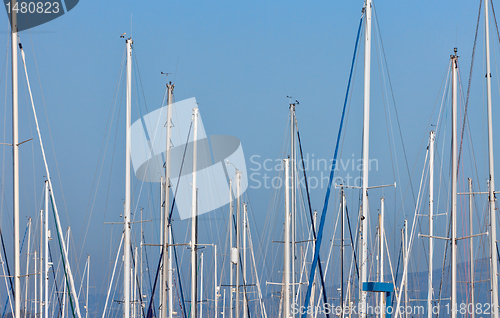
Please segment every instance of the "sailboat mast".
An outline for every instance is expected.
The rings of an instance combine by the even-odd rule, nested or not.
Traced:
[[[202,252],[200,256],[200,273],[201,271],[200,280],[200,293],[199,297],[200,301],[200,318],[204,317],[203,316],[203,257],[204,253]]]
[[[89,308],[89,284],[90,266],[90,255],[88,255],[87,258],[87,279],[86,300],[86,314],[85,318],[88,318]]]
[[[194,108],[193,111],[194,128],[193,133],[193,165],[192,188],[192,201],[191,214],[192,218],[191,223],[192,223],[191,236],[191,295],[191,313],[190,317],[194,318],[198,318],[197,311],[197,250],[196,252],[197,244],[197,186],[196,182],[197,156],[197,142],[198,108]]]
[[[173,307],[172,276],[171,265],[172,267],[171,248],[172,240],[170,232],[171,232],[171,228],[169,216],[170,214],[170,186],[171,150],[170,152],[171,144],[172,97],[174,86],[171,82],[167,85],[167,121],[166,125],[167,129],[166,136],[166,152],[165,175],[164,195],[163,236],[163,265],[162,272],[163,279],[162,283],[163,287],[162,295],[161,316],[163,318],[167,318],[167,301],[168,303],[168,317],[172,318],[173,312]]]
[[[384,244],[385,230],[384,226],[385,210],[385,199],[386,198],[382,197],[380,203],[380,275],[379,280],[380,282],[384,282]],[[385,310],[383,310],[385,307],[385,295],[382,293],[380,293],[380,316],[381,318],[385,317]]]
[[[21,274],[20,257],[20,243],[19,220],[19,158],[18,125],[18,73],[17,50],[18,45],[17,30],[17,10],[10,10],[11,18],[11,43],[12,65],[12,127],[13,131],[12,136],[13,158],[13,197],[14,231],[14,289],[15,299],[15,317],[19,318],[21,313],[21,287],[20,278]],[[17,0],[10,0],[10,8],[15,8]]]
[[[427,318],[432,318],[432,308],[433,286],[433,265],[434,243],[433,233],[434,225],[433,205],[434,197],[434,150],[435,132],[431,130],[429,138],[429,261],[428,284],[427,311]]]
[[[130,256],[131,240],[130,236],[131,202],[131,175],[130,171],[131,167],[130,165],[131,143],[131,132],[130,128],[131,124],[131,85],[132,41],[130,37],[126,41],[127,58],[126,71],[127,69],[126,78],[126,145],[125,190],[124,222],[124,287],[124,318],[130,318]]]
[[[45,208],[44,206],[45,211],[44,234],[44,255],[45,253],[44,262],[44,270],[45,268],[44,275],[44,298],[45,296],[44,305],[44,318],[48,318],[48,308],[49,304],[48,289],[49,274],[48,249],[49,234],[48,229],[48,217],[49,211],[48,213],[49,199],[49,182],[47,179],[45,182]]]
[[[470,280],[471,292],[470,290],[471,296],[471,303],[475,305],[474,290],[474,263],[473,240],[473,202],[472,183],[472,179],[468,177],[469,199],[469,214],[470,234],[469,232],[470,237],[469,241],[470,247]],[[471,318],[475,318],[475,311],[472,311],[471,316]]]
[[[43,313],[43,261],[43,228],[43,210],[44,209],[40,210],[40,231],[39,252],[39,275],[37,275],[39,280],[39,295],[38,312],[40,317],[42,317]]]
[[[244,203],[243,208],[243,229],[242,233],[243,243],[243,250],[242,252],[243,256],[242,263],[243,274],[242,272],[243,280],[243,318],[247,318],[248,308],[248,302],[246,293],[247,277],[247,267],[246,269],[247,263],[247,224],[246,220],[247,216],[247,205],[248,204]]]
[[[240,198],[241,192],[240,194],[241,188],[241,172],[236,169],[237,195],[236,202],[237,200],[236,215],[236,260],[237,258],[236,265],[237,263],[236,270],[236,280],[235,315],[236,318],[240,318],[239,307],[239,300],[240,278],[240,272],[239,267],[240,255],[241,245],[240,247],[241,225],[241,221],[240,219],[241,213],[240,209],[241,205]]]
[[[160,178],[160,255],[162,255],[164,250],[164,243],[166,239],[164,236],[165,233],[164,228],[164,217],[166,213],[165,211],[166,207],[165,200],[164,195],[165,197],[165,188],[166,186],[163,175]],[[165,281],[162,268],[159,273],[160,286],[159,293],[159,299],[160,303],[159,310],[159,314],[160,318],[163,317],[163,312],[165,308],[162,306],[163,302],[164,284]],[[163,264],[163,257],[162,259],[162,266]],[[142,228],[142,222],[141,225]]]
[[[218,275],[217,270],[217,245],[214,245],[214,269],[215,273],[214,278],[214,297],[215,309],[215,313],[214,318],[217,318],[218,316],[218,305],[219,291],[219,287],[217,284],[217,279]]]
[[[458,166],[457,159],[457,87],[458,77],[457,50],[455,47],[454,53],[451,57],[452,61],[452,209],[451,213],[452,220],[451,239],[452,249],[451,272],[452,277],[451,296],[451,317],[456,318],[457,314],[457,290],[456,286],[457,280],[457,243],[456,239],[457,231],[457,173]]]
[[[492,113],[491,88],[490,52],[489,33],[489,18],[488,9],[489,1],[485,0],[485,27],[486,49],[486,68],[487,90],[487,101],[488,123],[488,142],[489,164],[489,195],[490,229],[490,270],[491,292],[492,316],[495,318],[499,318],[498,309],[498,288],[497,265],[497,256],[496,243],[497,239],[496,232],[496,222],[495,199],[494,165],[493,148]]]
[[[361,220],[362,224],[361,245],[362,252],[361,255],[361,269],[360,286],[365,282],[367,282],[368,264],[368,215],[369,211],[368,202],[368,179],[369,157],[369,133],[370,99],[370,74],[371,52],[371,0],[365,0],[365,31],[364,64],[364,101],[363,136],[363,159],[362,202],[362,211]],[[366,305],[367,291],[360,291],[361,295],[360,299],[361,303],[360,318],[366,318]]]
[[[26,273],[25,277],[28,279],[25,279],[25,300],[24,313],[24,317],[26,318],[27,310],[28,297],[29,275],[30,253],[31,230],[32,219],[30,217],[28,220],[28,236],[27,251],[26,256],[27,254],[26,263]],[[35,284],[34,289],[35,293],[35,297],[34,301],[35,305],[35,315],[36,313],[36,304],[37,286],[37,282],[35,278]],[[36,252],[36,250],[34,254],[35,266],[35,274],[37,270]]]
[[[284,265],[283,300],[283,318],[290,318],[290,218],[289,181],[289,165],[290,159],[284,159],[285,171],[285,211],[284,234]]]
[[[295,165],[296,161],[295,140],[295,109],[296,103],[290,103],[290,139],[291,143],[290,162],[290,167],[291,195],[290,209],[291,215],[291,256],[291,294],[293,299],[295,300],[296,289],[295,280],[295,264],[296,228],[296,202]],[[295,317],[295,313],[291,315]]]
[[[230,208],[229,223],[230,245],[230,303],[229,308],[230,306],[230,312],[229,314],[230,318],[233,318],[233,290],[234,264],[232,254],[233,256],[233,205],[232,180],[230,180],[229,183],[229,200]]]
[[[344,236],[345,224],[344,226],[345,220],[345,211],[346,203],[344,189],[342,185],[341,187],[341,211],[342,215],[341,220],[341,256],[340,254],[341,260],[340,266],[341,270],[341,285],[340,287],[341,291],[340,293],[341,297],[340,301],[342,312],[341,318],[342,317],[344,317],[344,310],[345,306],[344,297],[344,264],[343,266],[344,261],[345,235]],[[315,220],[316,218],[316,212],[315,214]],[[316,224],[314,227],[316,228]]]

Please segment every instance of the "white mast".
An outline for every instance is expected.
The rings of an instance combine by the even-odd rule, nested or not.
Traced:
[[[457,218],[457,171],[458,167],[457,158],[457,87],[458,77],[457,50],[455,47],[454,53],[451,57],[452,63],[452,212],[451,210],[452,216],[451,242],[452,248],[451,271],[452,280],[451,293],[451,317],[456,318],[457,314],[457,292],[456,288],[457,270],[457,245],[456,234],[457,230],[456,226]],[[496,280],[496,273],[495,278]]]
[[[86,299],[86,304],[85,309],[86,307],[86,316],[84,317],[88,318],[89,306],[89,297],[88,299],[89,291],[89,284],[90,266],[90,255],[87,255],[87,282]]]
[[[165,183],[164,178],[162,175],[160,178],[160,256],[163,252],[164,248],[164,243],[166,239],[164,236],[165,233],[164,228],[164,217],[166,213],[165,210],[167,209],[165,203]],[[167,310],[163,306],[164,281],[165,281],[163,274],[163,270],[160,270],[159,277],[160,281],[159,298],[160,302],[159,311],[159,317],[163,317],[163,313],[164,309]],[[163,257],[162,259],[162,267],[163,265]],[[141,225],[142,228],[142,222]]]
[[[37,275],[39,280],[39,303],[38,312],[40,317],[44,316],[43,315],[43,262],[44,264],[43,255],[43,210],[40,210],[40,231],[39,252],[39,275]]]
[[[434,226],[433,222],[434,214],[433,216],[434,186],[433,187],[434,179],[434,150],[435,132],[431,130],[429,138],[429,262],[428,285],[427,312],[427,318],[432,318],[432,308],[433,286],[433,263],[434,243],[433,232]]]
[[[310,296],[311,301],[309,301],[313,304],[315,304],[315,300],[316,282],[316,277],[315,275],[313,282],[311,290],[311,298]],[[317,226],[317,213],[318,212],[314,211],[313,216],[313,228],[316,232]],[[313,239],[312,244],[312,250],[314,251],[316,242]],[[314,259],[314,255],[312,255],[312,258],[311,263]],[[341,262],[342,264],[342,261]]]
[[[18,44],[17,31],[17,11],[12,9],[18,4],[16,0],[10,0],[11,26],[11,42],[12,64],[12,127],[13,131],[12,135],[13,159],[13,198],[14,230],[14,276],[15,310],[15,318],[20,318],[21,306],[21,289],[20,278],[21,274],[20,257],[20,243],[19,220],[19,158],[18,125],[18,74],[17,51]]]
[[[143,243],[144,245],[143,238],[143,210],[141,207],[140,211],[141,217],[140,242],[140,264],[139,268],[140,272],[139,279],[139,286],[140,290],[139,297],[139,303],[142,307],[143,295]]]
[[[130,237],[131,205],[131,176],[130,171],[131,167],[130,165],[131,143],[131,132],[130,128],[131,124],[131,85],[132,51],[132,41],[130,37],[126,41],[127,54],[126,93],[126,145],[125,190],[124,224],[124,288],[124,318],[130,318],[130,255],[131,241]]]
[[[246,259],[247,255],[247,221],[246,223],[247,215],[247,205],[245,202],[243,206],[244,207],[243,212],[243,229],[242,233],[243,239],[243,258],[242,260],[243,272],[243,317],[245,318],[247,317],[248,307],[248,301],[246,293],[247,277],[247,271],[246,267],[247,263]]]
[[[408,252],[407,229],[407,219],[405,219],[404,222],[404,228],[402,231],[403,247],[403,257],[405,266],[408,266]],[[408,270],[405,270],[403,276],[404,274],[404,288],[405,302],[405,306],[408,306]],[[407,316],[408,318],[408,314],[405,309],[404,313],[406,318]]]
[[[217,276],[218,278],[217,269],[217,245],[214,245],[214,267],[215,271],[214,280],[214,295],[215,309],[215,313],[214,318],[217,318],[218,316],[218,302],[219,292],[219,288],[217,284]]]
[[[470,281],[471,291],[471,303],[475,305],[474,290],[474,262],[473,239],[473,202],[472,183],[472,179],[468,177],[469,195],[469,210],[470,238],[469,242],[470,244],[470,275],[471,283]],[[475,310],[473,310],[471,314],[471,318],[475,318]]]
[[[498,318],[498,288],[497,265],[496,242],[497,241],[496,230],[495,192],[494,171],[493,143],[492,118],[491,86],[490,56],[489,33],[489,27],[488,0],[485,0],[485,27],[486,49],[486,62],[487,94],[488,128],[488,142],[489,164],[489,197],[490,219],[490,262],[491,300],[493,318]]]
[[[44,266],[45,272],[44,281],[44,295],[45,299],[44,304],[45,308],[44,309],[44,318],[48,318],[48,308],[49,304],[48,289],[49,274],[48,249],[49,234],[48,227],[48,217],[49,211],[48,213],[49,199],[49,184],[48,179],[45,183],[45,211],[44,234],[45,239],[44,242],[44,251],[45,255],[44,260]]]
[[[196,182],[197,156],[197,136],[198,114],[198,108],[194,108],[193,111],[194,128],[193,133],[193,160],[192,201],[191,214],[192,218],[191,241],[191,300],[191,318],[198,318],[197,311],[197,253],[196,249],[197,239],[197,186]]]
[[[247,207],[248,207],[246,203],[244,203],[243,206],[243,233],[242,231],[243,237],[243,318],[246,318],[248,313],[248,308],[247,287],[247,230],[248,232],[247,225]]]
[[[291,289],[292,299],[295,299],[296,290],[295,281],[295,256],[296,234],[296,201],[295,166],[296,160],[295,153],[296,155],[295,146],[295,109],[296,103],[290,103],[290,139],[291,143],[290,164],[291,195],[290,209],[291,215],[291,279]],[[292,315],[295,317],[295,314]]]
[[[167,86],[167,121],[166,125],[167,129],[166,138],[166,152],[165,175],[164,198],[163,235],[163,266],[162,270],[164,279],[163,279],[162,306],[161,318],[167,318],[167,301],[168,303],[168,317],[173,318],[173,309],[172,268],[172,246],[171,225],[169,221],[170,209],[170,183],[171,153],[170,149],[171,145],[172,109],[172,96],[174,85],[170,82]]]
[[[201,273],[200,278],[200,297],[199,295],[200,303],[200,318],[202,318],[203,314],[203,257],[204,253],[202,252],[200,256],[200,269]]]
[[[32,220],[30,217],[28,220],[28,237],[27,252],[26,265],[25,294],[25,296],[24,317],[26,317],[27,311],[28,299],[29,267],[30,259],[30,255],[31,227]],[[36,278],[35,280],[35,309],[36,307],[36,303],[37,285]],[[34,253],[35,257],[35,273],[37,269],[36,264],[37,263],[36,258],[36,252]]]
[[[344,249],[345,237],[344,233],[345,227],[345,211],[346,203],[344,189],[341,185],[341,211],[342,215],[341,220],[341,261],[340,265],[341,269],[341,287],[340,285],[341,290],[340,295],[341,293],[341,298],[340,303],[342,311],[341,317],[345,317],[344,310],[345,306],[344,297],[344,264],[343,266],[344,260]],[[317,213],[315,210],[314,215],[314,228],[316,228],[316,221]],[[313,247],[315,247],[315,243],[313,241]],[[313,283],[313,288],[315,285]]]
[[[67,293],[70,298],[71,296],[71,290],[68,290],[67,286],[66,279],[67,278],[63,277],[64,290],[63,297],[63,301],[62,318],[64,318],[68,310],[68,307],[66,306],[67,298]],[[69,253],[69,249],[70,231],[70,227],[67,228],[67,229],[65,241],[66,241],[66,246],[68,246],[68,248],[67,252]],[[61,240],[65,240],[62,237],[61,235]],[[71,299],[68,300],[71,302]],[[78,305],[77,308],[79,308]]]
[[[238,170],[236,170],[237,193],[237,197],[236,222],[236,260],[237,258],[236,264],[238,264],[236,267],[236,286],[235,309],[235,314],[236,318],[240,318],[239,309],[239,289],[240,285],[239,278],[240,280],[239,259],[241,246],[240,248],[241,225],[240,214],[241,214],[240,207],[241,206],[240,199],[241,183],[240,185],[241,177],[241,172]]]
[[[361,269],[360,286],[363,282],[367,282],[368,264],[368,244],[367,240],[368,236],[368,215],[369,211],[368,200],[368,181],[369,147],[369,127],[370,105],[370,84],[371,42],[371,0],[365,0],[365,35],[364,68],[364,107],[363,130],[363,169],[362,192],[363,199],[362,204],[362,214],[361,218],[362,222],[361,247],[362,251],[361,256]],[[360,299],[361,303],[360,318],[366,318],[366,302],[367,292],[361,290],[361,295]]]
[[[283,318],[290,318],[290,217],[289,184],[289,165],[290,159],[284,159],[285,171],[285,212],[284,235],[284,272],[283,293],[284,291],[283,300],[284,298],[283,305],[284,311]]]
[[[230,244],[230,306],[229,304],[230,310],[230,315],[229,313],[230,318],[233,318],[233,287],[234,265],[232,260],[233,246],[233,208],[232,187],[232,180],[230,180],[229,183],[229,199],[230,209],[229,222]]]
[[[138,248],[139,247],[135,246],[134,251],[134,268],[132,272],[133,276],[132,277],[133,282],[132,286],[133,286],[132,292],[133,298],[132,297],[133,305],[132,303],[133,313],[133,317],[136,318],[137,316],[137,302],[138,304],[137,290],[138,264]]]
[[[384,226],[385,210],[385,201],[384,197],[382,197],[380,203],[380,275],[379,280],[380,282],[384,282],[384,244],[385,230]],[[384,293],[380,293],[380,316],[381,318],[385,317],[385,310],[383,310],[385,307],[385,295]]]

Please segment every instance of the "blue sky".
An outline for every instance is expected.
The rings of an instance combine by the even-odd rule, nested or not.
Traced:
[[[300,101],[297,114],[305,152],[329,160],[332,156],[363,1],[187,1],[82,1],[70,12],[55,20],[19,34],[27,55],[28,70],[47,148],[56,192],[63,185],[64,201],[61,192],[56,193],[60,208],[64,206],[63,221],[71,223],[75,244],[83,253],[99,258],[104,237],[102,221],[118,221],[123,198],[124,142],[123,129],[119,127],[108,200],[103,194],[97,197],[85,247],[78,246],[86,223],[89,203],[93,201],[92,186],[109,115],[112,108],[126,44],[118,36],[124,32],[133,37],[135,58],[134,77],[140,71],[142,84],[134,84],[139,90],[140,108],[132,109],[133,121],[142,114],[160,107],[165,87],[165,78],[160,72],[175,73],[168,78],[175,81],[175,100],[196,97],[207,133],[211,135],[222,134],[237,136],[242,142],[247,160],[253,155],[274,159],[284,157],[280,150],[288,116],[288,94]],[[440,97],[440,89],[454,46],[459,48],[462,84],[466,88],[478,9],[477,1],[379,1],[375,5],[410,169],[417,161],[416,174],[419,179],[422,162],[421,144],[428,134],[428,124],[434,104]],[[387,153],[388,145],[376,47],[374,43],[372,65],[372,157],[380,160],[385,170],[374,173],[373,183],[390,183],[394,181]],[[33,215],[41,198],[44,177],[37,143],[22,148],[23,162],[24,216]],[[345,144],[345,156],[359,158],[361,146],[362,100],[362,58],[359,57]],[[484,101],[482,94],[483,37],[480,30],[472,95],[481,114],[469,118],[478,140],[482,140],[484,129]],[[20,72],[21,141],[35,136],[32,117],[26,102],[23,76]],[[265,217],[271,193],[262,189],[249,191],[255,216]],[[7,45],[9,34],[7,17],[4,13],[0,18],[1,61],[9,51]],[[115,127],[114,125],[99,193],[107,191]],[[6,185],[2,228],[10,229],[10,191]],[[10,87],[6,96],[6,132],[2,140],[10,141]],[[321,210],[325,189],[312,193],[315,209]],[[10,152],[6,151],[5,184],[10,185]],[[40,85],[53,140],[49,139]],[[406,169],[400,160],[399,170],[405,182]],[[4,68],[0,83],[5,88],[6,72]],[[31,156],[32,148],[36,159],[34,173]],[[59,170],[57,174],[52,148],[55,152]],[[494,140],[500,140],[500,132],[497,128]],[[405,214],[412,216],[410,203]],[[403,217],[394,221],[401,227]],[[120,125],[125,122],[122,108]],[[494,74],[494,88],[498,85]],[[497,42],[492,46],[498,52]],[[396,138],[396,147],[402,147]]]

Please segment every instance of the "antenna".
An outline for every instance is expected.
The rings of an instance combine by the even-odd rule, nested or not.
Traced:
[[[169,84],[173,84],[172,83],[171,80],[169,83],[168,81],[168,75],[171,75],[172,73],[161,72],[161,75],[165,75],[167,78],[167,85]]]

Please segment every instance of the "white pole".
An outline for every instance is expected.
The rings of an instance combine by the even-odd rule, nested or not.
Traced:
[[[160,206],[161,204],[160,211],[160,249],[160,254],[163,253],[164,245],[166,238],[164,238],[164,223],[165,223],[164,219],[166,206],[164,197],[165,193],[165,186],[164,177],[160,177]],[[163,317],[163,294],[164,290],[163,281],[164,283],[163,274],[163,270],[161,270],[159,274],[160,283],[159,296],[160,303],[159,310],[159,317]],[[162,269],[164,265],[162,257]]]
[[[55,200],[54,195],[51,189],[50,195],[51,196],[54,213],[54,217],[58,234],[61,238],[61,246],[63,257],[66,260],[65,265],[68,277],[71,292],[74,296],[76,313],[77,317],[80,318],[81,317],[78,299],[78,296],[75,289],[73,276],[69,262],[69,257],[67,251],[66,245],[63,239],[63,233]],[[30,97],[36,126],[41,150],[46,172],[47,180],[49,184],[49,189],[53,188],[50,179],[50,171],[49,171],[42,140],[37,118],[32,95],[27,74],[24,52],[21,47],[21,55],[23,59],[24,69],[26,74],[26,78],[28,85],[28,89]]]
[[[474,261],[473,238],[473,202],[472,183],[472,179],[468,177],[469,193],[469,211],[470,237],[469,241],[470,245],[470,275],[471,283],[470,281],[471,293],[471,302],[475,307],[474,288]],[[475,318],[475,310],[473,310],[471,314],[471,318]]]
[[[457,87],[458,77],[457,50],[455,47],[454,52],[455,54],[451,56],[452,62],[452,209],[451,213],[452,221],[451,239],[452,247],[451,274],[452,278],[451,295],[451,317],[456,318],[457,314],[457,292],[456,288],[457,278],[457,243],[456,239],[457,225],[457,175],[458,170],[457,155]],[[495,281],[496,279],[496,273],[495,275]]]
[[[296,208],[295,175],[295,151],[295,103],[290,103],[290,134],[291,146],[290,161],[291,195],[290,211],[291,213],[291,274],[291,291],[292,299],[295,299],[296,288],[295,287],[295,267],[296,225]],[[292,315],[295,317],[295,314]]]
[[[191,207],[192,214],[191,245],[191,313],[190,318],[198,318],[197,311],[197,253],[196,249],[197,239],[197,187],[196,181],[197,157],[197,142],[198,108],[194,108],[193,111],[194,128],[193,139],[193,162],[192,197],[192,209]]]
[[[11,26],[11,41],[12,63],[12,118],[13,122],[12,126],[13,132],[12,136],[13,156],[13,198],[14,230],[14,276],[15,310],[15,318],[21,318],[21,287],[20,278],[21,274],[20,257],[20,243],[19,220],[19,153],[18,130],[18,75],[17,52],[18,44],[17,31],[17,10],[13,10],[17,4],[16,0],[10,0]]]
[[[370,93],[370,79],[371,47],[371,0],[365,0],[365,40],[364,63],[364,106],[363,129],[363,169],[362,192],[363,199],[362,204],[362,224],[361,245],[362,249],[361,262],[361,277],[360,286],[363,282],[367,282],[368,266],[368,216],[369,211],[368,202],[368,191],[369,145]],[[360,317],[362,318],[366,318],[366,302],[367,292],[361,291],[360,302],[361,300]]]
[[[144,245],[143,238],[143,210],[141,207],[140,211],[141,215],[141,221],[140,240],[140,263],[139,270],[140,268],[140,273],[139,278],[140,276],[139,286],[140,290],[139,299],[140,303],[139,301],[140,306],[142,306],[143,296],[143,247],[143,243]]]
[[[434,243],[433,233],[434,227],[433,203],[434,199],[434,150],[435,132],[431,130],[429,138],[429,237],[429,262],[428,285],[427,312],[427,318],[432,318],[432,309],[433,287],[433,265]]]
[[[173,318],[173,299],[172,276],[172,256],[171,258],[172,249],[170,245],[172,244],[171,232],[171,225],[169,221],[170,209],[170,185],[171,151],[170,152],[171,144],[172,110],[172,96],[174,85],[170,82],[167,86],[167,121],[166,125],[167,129],[166,136],[166,158],[164,195],[165,203],[163,221],[164,222],[163,229],[163,235],[165,239],[163,243],[163,277],[168,278],[163,280],[163,285],[162,308],[167,308],[167,301],[168,303],[168,314],[169,318]],[[167,314],[166,310],[163,310],[161,316],[162,318],[166,318]]]
[[[380,203],[380,244],[380,282],[384,282],[384,247],[385,227],[384,223],[385,217],[385,201],[384,197],[382,197]],[[381,318],[385,317],[385,295],[384,293],[380,293],[380,316]]]
[[[90,266],[90,255],[88,255],[87,258],[87,282],[86,299],[86,307],[85,305],[86,311],[86,318],[88,318],[89,306],[89,284]]]
[[[218,316],[218,302],[219,292],[219,288],[217,284],[217,275],[218,277],[217,270],[217,245],[214,245],[214,267],[215,271],[214,280],[214,291],[215,311],[215,317],[213,318],[217,318]]]
[[[243,206],[244,207],[243,224],[243,229],[242,233],[243,239],[243,273],[243,317],[245,318],[247,317],[248,307],[248,302],[246,293],[247,277],[247,271],[246,267],[247,263],[246,259],[247,255],[247,224],[246,220],[247,210],[247,205],[245,202]]]
[[[124,235],[122,235],[119,245],[112,273],[110,282],[108,288],[106,299],[104,307],[101,318],[105,318],[107,308],[110,295],[112,286],[113,284],[115,274],[121,250],[122,244],[124,240]]]
[[[241,175],[240,171],[236,170],[237,192],[237,197],[236,220],[236,255],[237,259],[236,274],[236,287],[235,308],[235,312],[236,318],[240,318],[239,307],[239,293],[240,281],[239,283],[240,275],[239,262],[240,248],[241,226],[240,213],[241,215],[240,206],[241,206],[240,199],[240,183]]]
[[[68,291],[70,293],[67,288],[67,283],[66,278],[63,274],[64,293],[63,294],[63,301],[62,318],[64,318],[64,317],[68,309],[66,305],[67,299],[66,293],[67,295]],[[70,231],[70,227],[67,228],[66,239],[66,246],[68,246],[68,254],[69,252],[69,243]]]
[[[65,318],[66,310],[66,295],[67,291],[65,279],[63,279],[63,291],[62,308],[62,318]]]
[[[341,291],[341,301],[340,301],[342,312],[341,317],[344,317],[345,315],[344,309],[346,308],[346,305],[344,301],[344,265],[345,233],[344,234],[345,226],[345,218],[346,212],[345,214],[346,204],[345,195],[343,185],[341,188],[341,204],[342,206],[341,211],[342,215],[341,220],[341,262],[341,287],[340,285]],[[315,224],[316,222],[316,212],[315,210]],[[313,245],[314,247],[314,242]]]
[[[490,52],[489,35],[489,18],[488,9],[489,1],[485,0],[485,27],[486,49],[486,63],[487,95],[488,121],[488,142],[489,164],[489,197],[490,219],[490,254],[491,258],[490,269],[491,295],[492,313],[494,318],[499,318],[498,307],[498,288],[497,265],[496,242],[497,242],[496,227],[495,192],[494,169],[493,142],[492,113],[491,90]]]
[[[204,253],[202,252],[200,256],[200,269],[201,273],[200,278],[200,297],[199,295],[200,303],[200,313],[199,317],[202,318],[203,316],[203,257]]]
[[[39,259],[38,257],[39,265],[39,275],[37,275],[39,280],[39,303],[38,312],[40,317],[42,317],[43,313],[43,261],[44,263],[43,256],[43,210],[40,210],[40,231],[39,252]]]
[[[226,297],[225,299],[226,290],[224,290],[223,297],[223,306],[222,317],[225,318],[225,301]]]
[[[126,156],[125,179],[126,184],[125,187],[124,228],[124,287],[124,318],[130,318],[130,258],[131,240],[130,236],[131,208],[131,176],[130,171],[131,167],[130,165],[131,143],[131,132],[130,128],[131,124],[131,80],[132,58],[132,40],[130,38],[126,40],[127,54],[127,71],[126,94],[126,149],[125,158]]]
[[[290,318],[290,217],[289,180],[289,165],[290,159],[284,159],[285,171],[285,214],[284,237],[284,283],[283,290],[284,294],[283,297],[284,301],[283,303],[284,313],[283,318]]]
[[[28,293],[29,273],[30,254],[30,250],[31,222],[32,218],[28,218],[28,238],[27,251],[26,256],[27,254],[26,263],[26,273],[25,278],[26,276],[25,283],[25,301],[24,312],[24,316],[25,318],[27,313],[28,297]],[[36,307],[36,292],[37,294],[36,278],[35,280],[35,309]],[[35,273],[37,269],[36,266],[36,253],[34,253],[35,257]]]
[[[406,218],[404,221],[404,238],[403,236],[404,242],[404,263],[407,267],[408,265],[408,223]],[[408,298],[408,270],[404,271],[404,285],[405,301],[405,305],[407,308],[409,299]],[[405,309],[405,317],[408,317],[408,314]]]
[[[48,212],[49,202],[49,182],[45,180],[45,213],[44,218],[45,216],[44,229],[44,251],[45,255],[44,260],[45,277],[44,278],[44,298],[45,296],[44,304],[45,308],[44,309],[44,318],[48,318],[48,310],[49,304],[48,287],[49,277],[48,244],[49,239],[48,224],[48,218],[49,210]]]
[[[233,250],[233,208],[232,187],[232,180],[230,180],[229,187],[229,195],[230,209],[229,222],[230,244],[230,255],[232,254]],[[230,318],[233,318],[233,289],[234,265],[230,256],[230,311]]]
[[[137,307],[138,299],[137,294],[138,284],[137,286],[138,270],[138,247],[136,246],[134,250],[134,261],[133,280],[133,308],[133,317],[135,318],[138,316]]]
[[[316,282],[316,277],[315,275],[313,282],[311,290],[311,303],[314,304],[315,304],[315,300]],[[314,211],[313,216],[313,225],[315,232],[317,228],[317,211]],[[315,241],[313,241],[312,244],[312,249],[314,252],[315,246]],[[314,258],[314,254],[312,254],[312,262]],[[316,315],[316,310],[314,310],[314,311]],[[310,316],[313,317],[313,315]]]

